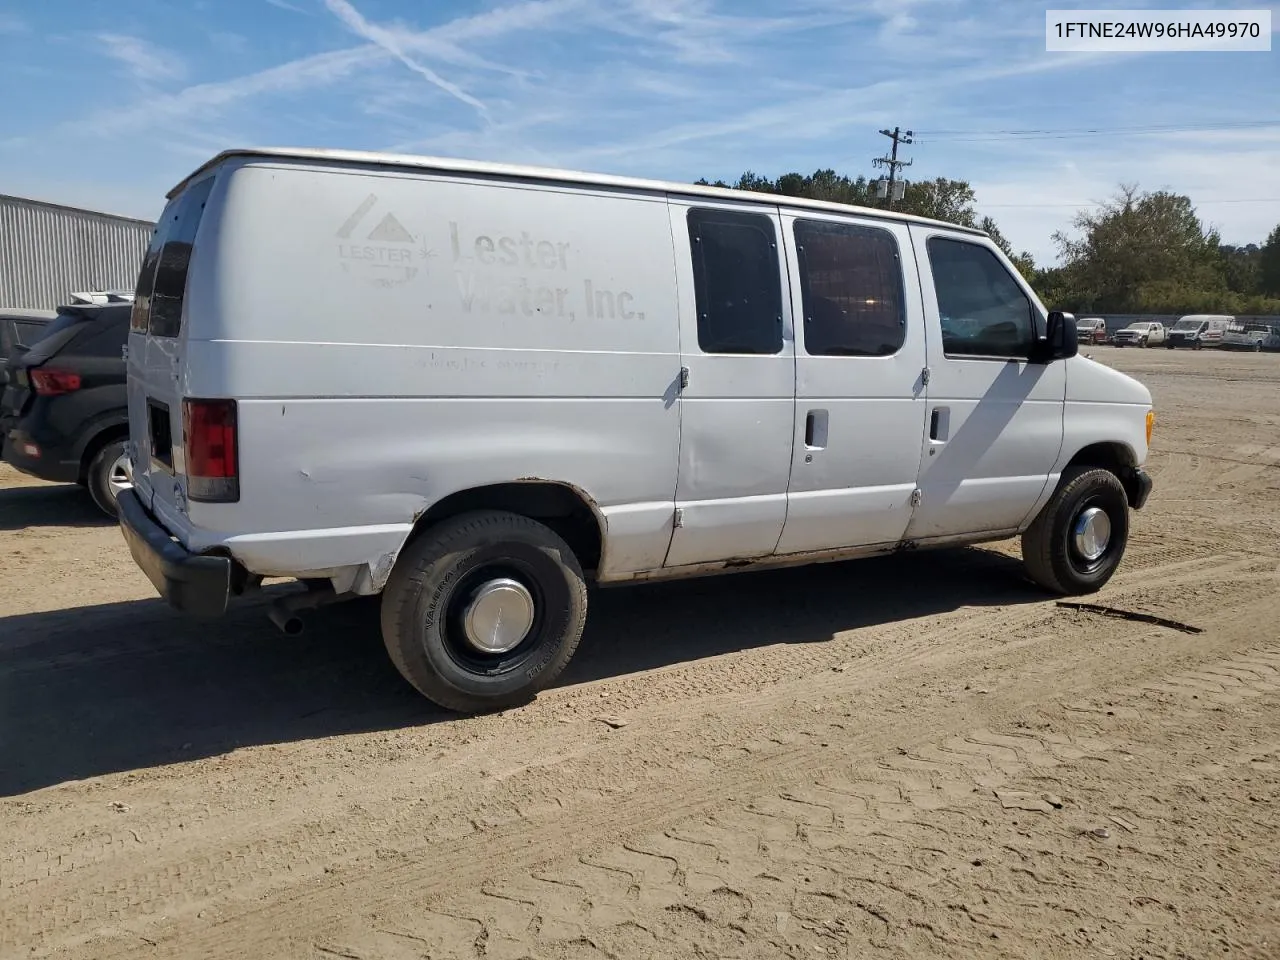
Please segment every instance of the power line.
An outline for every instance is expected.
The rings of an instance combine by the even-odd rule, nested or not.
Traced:
[[[984,209],[993,208],[1074,208],[1096,206],[1103,206],[1106,202],[1098,201],[1078,201],[1080,202],[1050,203],[979,203],[978,206]],[[1194,200],[1192,205],[1197,206],[1227,203],[1280,203],[1280,197],[1264,197],[1262,198],[1232,198],[1208,200]]]
[[[1006,140],[1029,140],[1082,138],[1102,136],[1136,136],[1241,129],[1255,129],[1280,126],[1280,119],[1192,124],[1170,124],[1104,128],[1082,128],[1057,130],[1041,129],[973,131],[969,130],[952,130],[920,131],[918,135],[921,141],[979,142]]]

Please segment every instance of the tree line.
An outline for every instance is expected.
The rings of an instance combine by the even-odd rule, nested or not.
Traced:
[[[1147,192],[1123,183],[1115,196],[1095,209],[1082,210],[1073,218],[1071,231],[1057,231],[1052,237],[1060,256],[1060,265],[1038,267],[1028,251],[1015,252],[991,216],[979,216],[974,188],[966,181],[941,177],[909,183],[903,198],[894,203],[894,210],[984,230],[1008,256],[1049,307],[1081,313],[1184,314],[1206,312],[1246,315],[1280,315],[1280,224],[1263,242],[1239,246],[1222,243],[1219,233],[1200,219],[1190,198],[1165,191]],[[851,177],[824,168],[811,174],[787,173],[773,180],[748,170],[735,182],[698,180],[702,184],[885,209],[889,201],[876,196],[876,182],[863,176]]]

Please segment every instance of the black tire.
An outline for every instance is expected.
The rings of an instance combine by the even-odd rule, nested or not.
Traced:
[[[126,442],[122,439],[108,441],[96,452],[90,462],[86,471],[85,485],[95,505],[110,518],[117,519],[118,515],[115,490],[119,489],[118,463],[126,455]]]
[[[1022,536],[1022,553],[1028,575],[1038,584],[1051,592],[1063,595],[1078,595],[1096,592],[1111,578],[1122,559],[1127,542],[1129,527],[1129,509],[1127,495],[1118,477],[1108,469],[1077,467],[1065,472],[1054,495]],[[1090,561],[1076,549],[1072,533],[1074,525],[1083,512],[1092,507],[1102,508],[1110,522],[1110,536],[1102,555]]]
[[[577,557],[556,533],[536,520],[503,511],[472,512],[445,521],[407,546],[396,563],[382,597],[381,622],[384,643],[396,668],[421,694],[446,709],[466,713],[495,710],[527,703],[560,674],[578,647],[586,617],[588,592]],[[504,653],[483,653],[468,642],[461,620],[468,599],[483,582],[500,578],[515,579],[533,597],[534,620],[516,648]]]

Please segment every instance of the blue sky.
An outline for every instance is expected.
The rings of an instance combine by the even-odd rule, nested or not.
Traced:
[[[1280,42],[1268,53],[1046,54],[1043,5],[1017,0],[248,0],[0,0],[0,191],[153,218],[172,184],[222,147],[267,144],[385,150],[532,163],[681,180],[832,167],[851,174],[874,172],[870,160],[889,145],[876,131],[894,124],[917,131],[908,178],[958,177],[976,185],[980,211],[993,215],[1014,244],[1052,262],[1051,233],[1067,224],[1078,207],[1110,196],[1120,181],[1188,193],[1229,242],[1261,241],[1280,220]],[[985,135],[989,131],[1153,128],[1179,128],[1161,133],[1022,138]],[[1211,0],[1182,5],[1165,0],[1150,7],[1213,7]]]

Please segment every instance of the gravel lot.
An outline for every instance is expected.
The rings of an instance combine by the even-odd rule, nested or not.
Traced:
[[[596,593],[588,634],[564,681],[527,709],[463,720],[436,711],[400,680],[381,649],[373,603],[333,609],[293,639],[268,624],[260,599],[211,624],[184,622],[157,601],[113,527],[100,521],[79,489],[39,484],[0,469],[0,957],[454,958],[729,957],[1279,957],[1280,943],[1280,355],[1094,348],[1094,357],[1140,377],[1155,393],[1158,417],[1150,468],[1156,485],[1116,579],[1090,602],[1156,615],[1203,632],[1064,609],[1022,580],[1014,544]]]

